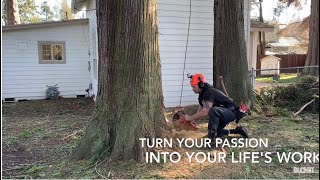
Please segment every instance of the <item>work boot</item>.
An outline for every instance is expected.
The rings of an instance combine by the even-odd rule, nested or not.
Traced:
[[[208,130],[208,138],[212,139],[211,140],[210,146],[212,147],[208,147],[207,150],[209,151],[210,155],[212,158],[220,154],[221,153],[225,153],[226,155],[226,151],[221,147],[218,147],[216,143],[217,133],[215,130]]]
[[[235,129],[231,130],[230,131],[231,134],[239,134],[244,138],[248,138],[248,134],[247,130],[243,127],[241,126],[237,126]]]
[[[214,130],[208,130],[208,138],[212,139],[211,140],[210,146],[212,147],[208,147],[208,150],[215,149],[217,149],[216,142],[217,132]]]

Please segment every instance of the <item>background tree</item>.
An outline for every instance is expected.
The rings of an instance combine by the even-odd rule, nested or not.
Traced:
[[[307,57],[306,61],[305,66],[319,66],[319,0],[311,0],[311,13],[310,17],[309,36],[309,41]],[[309,75],[318,76],[319,76],[319,68],[305,68],[304,73]]]
[[[40,9],[41,9],[41,13],[39,13],[45,17],[45,19],[43,20],[48,21],[53,20],[54,16],[54,12],[52,11],[50,7],[47,3],[46,1],[42,3]]]
[[[2,10],[1,8],[2,12],[1,14],[2,18],[1,21],[2,25],[7,25],[7,21],[6,10],[6,0],[2,0],[1,2],[1,6]]]
[[[273,9],[274,13],[273,11],[273,19],[274,21],[278,21],[282,12],[286,9],[291,5],[293,5],[297,10],[301,10],[302,8],[302,7],[301,1],[303,0],[278,0],[277,7]]]
[[[67,0],[62,0],[60,4],[60,7],[55,7],[55,10],[56,8],[58,12],[57,14],[57,18],[61,20],[75,19],[73,18],[75,18],[71,11],[71,7],[69,5]]]
[[[5,5],[6,11],[7,25],[11,25],[20,24],[19,9],[18,5],[17,0],[5,0],[3,0],[7,2],[6,3]]]
[[[263,10],[262,6],[263,0],[253,0],[251,3],[251,11],[256,9],[257,8],[259,12],[259,15],[257,19],[258,21],[263,23],[264,22],[263,15]],[[265,36],[266,36],[264,31],[259,31],[258,34],[259,43],[258,50],[258,55],[265,55],[265,50],[266,40]]]
[[[307,57],[306,61],[305,66],[319,66],[319,0],[311,0],[311,13],[310,17],[309,36],[309,40]],[[279,17],[283,10],[291,5],[294,5],[297,9],[301,9],[302,8],[301,4],[301,0],[279,0],[277,7],[274,11],[274,14],[278,16]],[[319,73],[319,68],[305,68],[304,70],[304,74],[317,76]]]
[[[19,0],[19,11],[20,13],[21,23],[32,23],[41,22],[41,18],[40,18],[38,10],[38,6],[36,6],[35,1],[36,0]]]
[[[242,100],[244,103],[248,103],[250,96],[251,91],[251,87],[249,82],[248,71],[248,64],[247,59],[245,39],[244,28],[244,19],[243,14],[244,4],[244,0],[215,0],[214,3],[214,73],[214,84],[217,88],[221,88],[219,81],[219,76],[223,76],[226,88],[231,98],[233,98],[236,102],[240,103]]]
[[[35,0],[18,0],[19,13],[20,21],[21,24],[32,23],[41,22],[41,19],[39,15],[38,8],[35,3]],[[2,19],[5,25],[6,23],[7,25],[6,7],[6,1],[4,0],[2,2]]]
[[[260,50],[259,54],[264,55],[265,55],[265,32],[263,31],[259,31],[259,38]],[[262,10],[263,10],[262,5],[263,0],[259,0],[259,21],[263,23],[264,22]]]
[[[159,137],[161,132],[160,129],[161,125],[164,120],[164,112],[161,77],[161,69],[159,52],[158,37],[157,0],[132,1],[122,0],[97,0],[97,11],[98,36],[99,58],[99,87],[97,101],[93,115],[84,135],[81,140],[72,157],[75,160],[91,158],[95,160],[109,154],[111,159],[124,159],[122,160],[134,159],[139,161],[144,159],[144,153],[148,150],[140,145],[139,139],[144,137],[149,138]]]

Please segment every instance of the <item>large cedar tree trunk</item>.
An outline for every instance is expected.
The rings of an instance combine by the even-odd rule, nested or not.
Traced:
[[[139,138],[150,138],[159,137],[161,132],[160,126],[164,121],[164,111],[162,90],[161,73],[158,39],[157,0],[97,0],[97,7],[98,34],[99,56],[99,87],[98,96],[94,112],[91,120],[81,141],[73,154],[72,159],[76,160],[93,158],[94,160],[109,155],[112,160],[123,160],[134,159],[138,161],[144,160],[144,155],[147,149],[142,147]]]
[[[219,81],[219,76],[222,76],[224,78],[225,86],[227,90],[230,97],[234,99],[238,103],[242,102],[248,104],[250,96],[251,88],[249,81],[248,72],[248,66],[246,49],[244,29],[244,18],[243,14],[244,2],[243,0],[215,0],[214,3],[214,65],[213,69],[214,75],[214,83],[215,87],[221,89]]]
[[[311,0],[311,13],[310,17],[309,36],[309,40],[307,60],[306,61],[305,66],[319,66],[319,0]],[[310,75],[318,76],[319,74],[319,68],[305,68],[305,74]]]
[[[6,11],[7,21],[7,25],[11,25],[20,24],[20,21],[19,12],[17,0],[5,0],[6,2]]]

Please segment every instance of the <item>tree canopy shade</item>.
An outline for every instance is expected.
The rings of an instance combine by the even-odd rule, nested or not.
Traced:
[[[110,154],[110,159],[117,159],[124,160],[133,159],[140,161],[144,159],[144,154],[148,149],[142,148],[138,138],[150,138],[159,137],[161,133],[161,127],[164,121],[164,111],[162,89],[161,72],[158,39],[157,0],[132,1],[122,0],[98,0],[96,5],[97,9],[99,58],[99,84],[97,101],[93,115],[84,135],[81,140],[72,157],[73,160],[90,159],[96,160]]]
[[[214,65],[213,69],[214,79],[214,84],[217,88],[221,89],[219,81],[219,76],[222,76],[224,79],[225,85],[229,95],[238,103],[245,103],[249,102],[250,94],[252,89],[249,80],[248,66],[246,49],[244,29],[244,15],[243,17],[244,1],[242,0],[214,0]]]

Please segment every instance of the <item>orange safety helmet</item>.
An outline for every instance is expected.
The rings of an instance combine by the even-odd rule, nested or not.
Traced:
[[[199,85],[205,83],[206,83],[206,81],[203,75],[201,74],[195,74],[190,77],[191,78],[190,83],[190,85]]]

